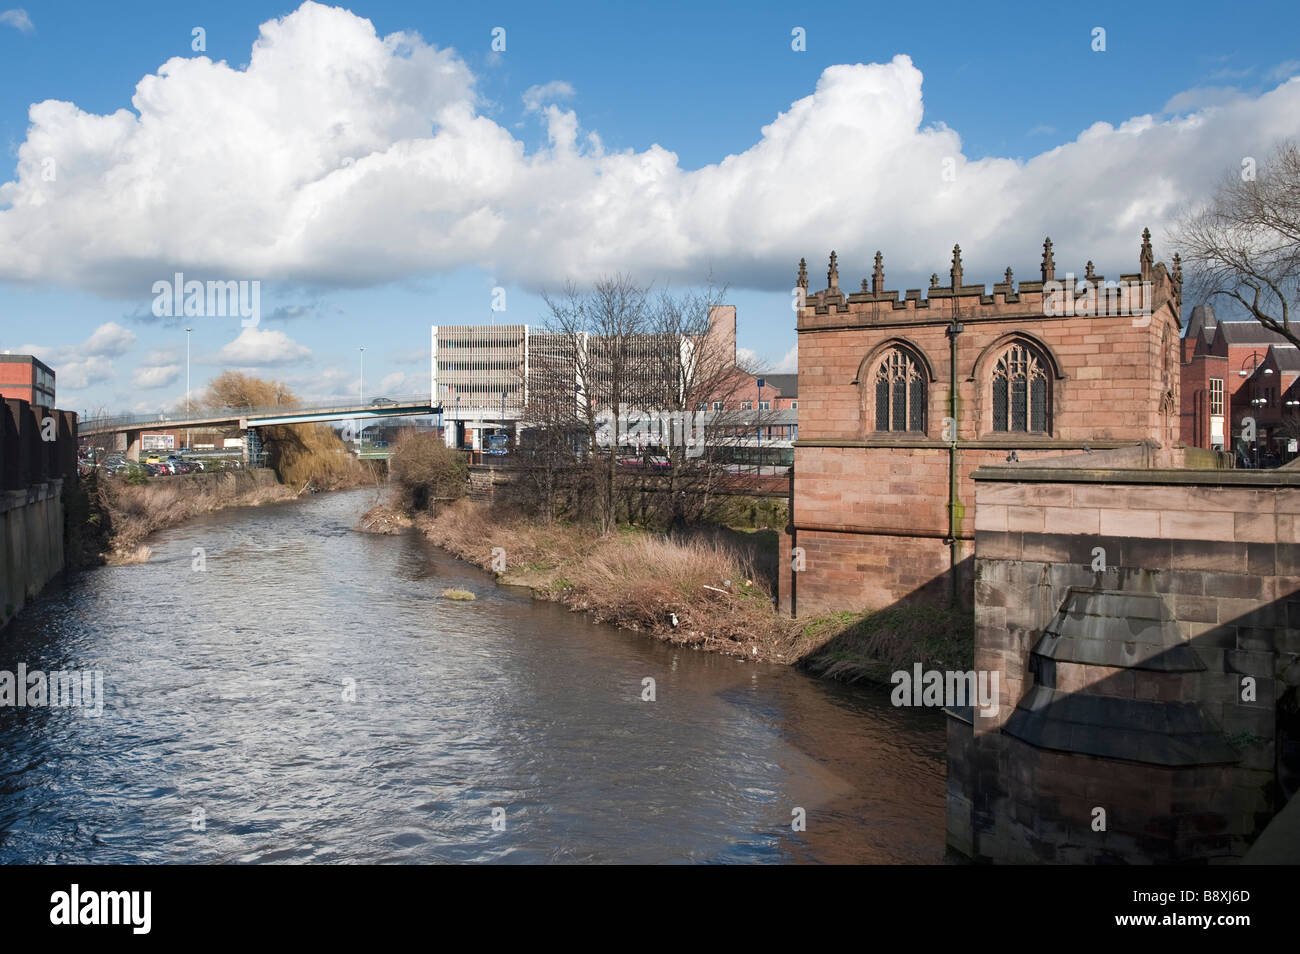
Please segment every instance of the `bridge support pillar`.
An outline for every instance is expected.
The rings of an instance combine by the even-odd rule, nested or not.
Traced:
[[[244,462],[246,467],[254,467],[261,466],[264,456],[264,452],[259,429],[255,427],[248,427],[245,432],[244,449]]]
[[[125,454],[127,459],[135,462],[139,462],[142,442],[142,431],[136,430],[127,430],[125,434],[126,451]]]

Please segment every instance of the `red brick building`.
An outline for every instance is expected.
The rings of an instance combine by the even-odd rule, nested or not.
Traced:
[[[1289,447],[1290,440],[1297,437],[1297,420],[1300,404],[1295,385],[1300,376],[1300,350],[1288,343],[1269,345],[1262,359],[1247,362],[1245,373],[1238,375],[1241,383],[1231,401],[1232,447],[1243,463],[1257,466],[1274,467],[1288,462],[1298,456]],[[1248,438],[1249,431],[1243,426],[1248,418],[1255,423],[1254,440]]]
[[[1240,456],[1255,449],[1241,441],[1243,416],[1261,417],[1254,402],[1261,400],[1274,432],[1260,442],[1270,449],[1281,435],[1280,427],[1287,406],[1281,394],[1295,381],[1295,372],[1289,372],[1285,382],[1278,384],[1281,377],[1279,363],[1290,367],[1297,349],[1281,335],[1267,329],[1255,321],[1218,321],[1210,304],[1193,308],[1181,346],[1181,440],[1189,446],[1229,450]],[[1265,363],[1270,349],[1278,349],[1273,361]]]
[[[722,410],[777,410],[798,409],[797,374],[780,374],[761,372],[752,374],[738,369],[736,374],[740,380],[730,385],[724,407],[715,409]],[[763,382],[762,388],[757,385],[759,381]]]
[[[1083,280],[1058,282],[1051,239],[1045,241],[1039,280],[1015,283],[1010,267],[989,294],[984,285],[964,282],[960,248],[955,247],[947,286],[932,276],[928,292],[886,290],[882,256],[877,252],[873,276],[852,292],[840,287],[835,253],[831,257],[826,289],[807,295],[798,313],[800,430],[796,443],[789,540],[796,556],[782,568],[781,605],[793,613],[883,606],[905,599],[969,603],[973,600],[974,470],[984,464],[1023,462],[1147,443],[1154,458],[1171,457],[1178,430],[1181,270],[1154,263],[1148,232],[1143,232],[1138,271],[1108,284],[1088,263]],[[1072,514],[1068,505],[1048,510],[1059,531],[1070,532]],[[1008,512],[1006,531],[1044,529],[1020,525],[1021,514]],[[807,289],[806,263],[800,263],[798,283]]]
[[[31,355],[0,354],[0,399],[15,399],[25,401],[34,406],[54,408],[55,404],[55,372],[41,361]]]

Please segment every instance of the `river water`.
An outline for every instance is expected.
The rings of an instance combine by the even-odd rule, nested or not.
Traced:
[[[0,634],[0,671],[99,670],[103,679],[102,715],[65,707],[0,707],[0,863],[530,862],[937,862],[943,860],[944,725],[938,712],[890,707],[887,692],[829,684],[788,669],[674,648],[541,603],[438,550],[416,535],[374,536],[352,530],[375,491],[355,491],[214,514],[155,536],[148,564],[88,571],[51,587]],[[475,592],[473,603],[440,599],[446,586]],[[655,680],[655,701],[642,700],[646,678]],[[798,808],[806,815],[806,831],[791,830]]]

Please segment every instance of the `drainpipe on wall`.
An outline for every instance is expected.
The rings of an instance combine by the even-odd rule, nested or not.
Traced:
[[[953,425],[948,448],[949,490],[948,512],[949,516],[948,537],[946,541],[950,549],[950,580],[951,584],[950,603],[955,608],[959,605],[960,591],[957,568],[959,561],[958,546],[958,533],[960,525],[958,490],[958,423],[957,360],[958,356],[957,337],[964,330],[959,321],[959,306],[954,296],[954,313],[952,321],[946,332],[950,343],[950,373],[948,406]]]

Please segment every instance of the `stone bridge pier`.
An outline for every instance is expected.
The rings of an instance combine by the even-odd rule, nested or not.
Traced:
[[[1300,658],[1300,470],[1086,469],[1075,456],[1052,466],[991,466],[976,471],[975,670],[1000,674],[1000,699],[991,716],[966,708],[949,710],[948,841],[951,848],[978,860],[1013,863],[1204,863],[1241,861],[1300,788],[1300,724],[1296,703]]]

